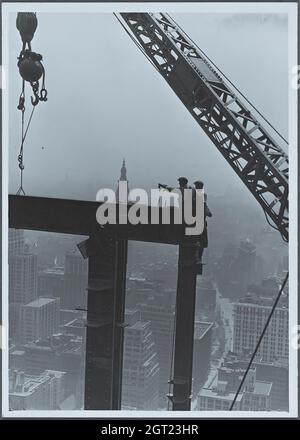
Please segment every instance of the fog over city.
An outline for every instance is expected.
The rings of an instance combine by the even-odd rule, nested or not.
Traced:
[[[271,307],[288,269],[288,245],[267,222],[262,208],[168,85],[134,44],[111,13],[38,13],[38,27],[32,43],[33,50],[42,54],[49,100],[37,106],[24,147],[24,171],[23,184],[26,195],[94,201],[100,188],[117,188],[118,180],[127,180],[130,188],[157,188],[159,182],[176,187],[178,176],[186,176],[191,184],[196,180],[203,181],[211,216],[207,216],[208,245],[204,250],[197,279],[194,336],[193,384],[191,406],[192,410],[228,410]],[[43,409],[85,409],[86,329],[91,326],[87,319],[87,297],[92,289],[88,285],[88,259],[84,259],[76,246],[86,237],[9,229],[9,314],[10,410]],[[124,326],[122,410],[171,410],[171,400],[166,396],[171,390],[173,367],[179,246],[129,241]],[[284,137],[288,138],[288,19],[286,14],[170,14],[182,28],[277,129]],[[287,411],[289,407],[288,384],[288,289],[286,285],[272,322],[239,395],[234,409],[249,411]],[[21,115],[17,108],[21,87],[21,80],[16,66],[21,47],[20,36],[15,27],[16,14],[9,14],[9,193],[16,194],[20,180],[18,162],[21,128]],[[27,118],[30,110],[30,87],[26,91]],[[287,152],[284,143],[270,127],[271,134]],[[269,129],[260,116],[256,115],[258,120]],[[58,390],[53,399],[52,387]]]

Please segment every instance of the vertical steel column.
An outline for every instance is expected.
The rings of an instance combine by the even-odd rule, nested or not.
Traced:
[[[195,306],[197,269],[196,268],[197,246],[192,242],[187,241],[180,243],[179,248],[178,273],[176,305],[176,318],[175,341],[173,384],[173,396],[170,397],[173,404],[172,411],[181,410],[190,410],[191,402],[193,357]]]
[[[121,260],[127,252],[127,242],[119,242],[109,234],[105,234],[97,254],[89,256],[88,295],[86,345],[85,401],[85,410],[120,409],[121,399],[121,388],[123,343],[123,334],[122,325],[124,317],[125,286],[126,274],[126,261]]]
[[[118,240],[116,244],[116,289],[115,320],[115,330],[114,339],[115,343],[113,373],[113,409],[121,409],[122,385],[123,362],[124,340],[124,329],[126,325],[124,321],[125,317],[125,305],[126,283],[127,264],[128,242],[127,240]]]

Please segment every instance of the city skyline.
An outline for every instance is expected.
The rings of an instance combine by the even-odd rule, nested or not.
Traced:
[[[126,311],[126,321],[124,355],[123,386],[124,399],[122,410],[153,409],[169,409],[169,403],[167,396],[169,388],[168,382],[172,376],[172,334],[174,330],[176,279],[176,264],[177,252],[174,247],[152,245],[132,242],[129,248],[129,262],[127,276]],[[77,373],[60,363],[64,375],[66,402],[60,402],[64,408],[71,406],[82,408],[83,371],[84,339],[85,335],[84,326],[84,301],[87,279],[86,262],[75,247],[80,241],[78,237],[62,236],[46,233],[10,230],[10,248],[11,258],[19,259],[18,252],[35,259],[35,302],[38,307],[55,300],[60,306],[59,330],[55,323],[52,332],[43,335],[40,330],[39,341],[27,339],[23,330],[23,340],[12,346],[11,365],[17,365],[17,371],[22,371],[22,364],[31,376],[46,375],[45,371],[57,369],[58,364],[51,361],[51,351],[38,369],[34,359],[40,359],[33,354],[33,348],[37,353],[54,338],[69,338],[65,343],[69,350],[74,343],[83,360],[77,365]],[[200,410],[207,409],[201,395],[202,391],[211,386],[217,379],[219,364],[232,348],[240,353],[254,346],[237,345],[236,338],[240,331],[236,326],[236,309],[243,300],[247,307],[251,297],[247,295],[249,286],[256,294],[260,288],[268,295],[268,307],[278,288],[278,281],[273,282],[272,274],[265,272],[255,272],[255,259],[260,257],[260,265],[265,258],[257,255],[256,246],[247,238],[230,245],[236,250],[240,266],[245,261],[246,279],[242,274],[237,289],[242,295],[228,297],[225,278],[220,277],[220,269],[228,271],[217,264],[228,243],[229,238],[225,242],[218,240],[217,250],[213,245],[206,257],[208,265],[206,274],[202,275],[197,291],[194,360],[194,388],[193,405]],[[151,339],[152,353],[146,349],[149,360],[156,357],[156,372],[149,386],[153,392],[156,388],[157,395],[148,401],[149,409],[142,405],[138,399],[138,386],[143,382],[136,375],[139,371],[137,362],[133,362],[131,351],[140,350],[139,345],[131,345],[134,337],[147,329]],[[238,405],[236,409],[254,410],[254,403],[249,403],[250,393],[242,407]],[[30,310],[33,304],[29,302],[19,310],[23,317],[26,309]],[[74,380],[75,376],[82,384],[78,392]],[[282,270],[286,264],[282,255],[282,263],[278,265],[277,270]],[[123,160],[121,176],[126,176],[125,164]],[[226,336],[224,340],[220,332],[219,328],[224,328]],[[276,361],[276,357],[262,359],[265,362]],[[45,253],[45,243],[54,245]],[[281,364],[282,371],[287,371],[287,364]],[[272,409],[271,397],[269,398],[268,410]],[[228,309],[221,309],[231,303],[229,316]],[[223,296],[228,298],[229,303],[223,303]],[[268,368],[264,375],[259,377],[268,378]],[[278,390],[279,385],[275,381],[274,390]],[[249,265],[249,254],[254,261]],[[256,280],[257,288],[251,287]],[[19,324],[24,326],[24,317]],[[164,267],[163,271],[157,270],[160,266]],[[206,360],[206,367],[203,358],[205,352]],[[144,379],[146,387],[149,379]],[[10,265],[10,270],[14,270],[14,266]],[[28,364],[29,354],[32,360]],[[157,385],[153,388],[153,379]],[[269,239],[265,236],[266,245]],[[141,399],[144,393],[141,389]],[[263,278],[267,279],[261,284]],[[286,326],[286,314],[284,320]]]
[[[296,412],[292,385],[295,382],[295,354],[291,347],[291,330],[296,315],[294,279],[288,280],[293,242],[289,240],[289,194],[295,194],[292,178],[289,191],[289,156],[292,177],[295,176],[294,154],[285,139],[290,141],[295,133],[290,120],[289,68],[291,44],[291,8],[269,11],[258,4],[256,13],[238,13],[234,4],[228,11],[188,13],[180,9],[169,14],[141,12],[53,12],[19,13],[16,31],[16,12],[5,13],[7,30],[6,62],[9,68],[10,95],[7,97],[9,141],[8,170],[9,212],[8,255],[7,412],[118,410],[120,416],[133,417],[136,411],[169,414],[171,411],[205,412],[210,417],[224,410],[230,416],[281,417]],[[192,207],[195,214],[198,188],[203,194],[203,232],[187,238],[176,222],[164,225],[162,204],[158,204],[158,223],[99,224],[97,213],[103,207],[98,198],[100,188],[111,188],[115,192],[118,210],[122,204],[119,184],[126,182],[129,195],[131,188],[153,189],[169,194],[175,186],[183,197],[185,189],[192,189]],[[39,84],[26,79],[26,63],[31,64],[36,54],[32,50],[23,28],[39,20],[32,40],[32,49],[42,53],[42,59],[35,59],[35,72],[42,71]],[[24,126],[19,154],[22,99],[25,98],[27,122],[31,91],[38,103],[24,144]],[[134,214],[141,219],[141,208]]]

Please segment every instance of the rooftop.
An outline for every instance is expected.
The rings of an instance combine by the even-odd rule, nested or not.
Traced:
[[[272,386],[272,383],[268,382],[260,381],[256,381],[254,385],[254,389],[253,393],[259,395],[263,395],[267,396],[270,395]]]
[[[128,331],[133,330],[131,329],[138,330],[143,330],[148,327],[149,323],[149,321],[140,321],[140,320],[131,325],[130,325],[127,327]]]
[[[42,274],[64,275],[64,273],[65,271],[63,266],[53,266],[55,267],[48,268],[43,270],[41,273]]]
[[[203,338],[208,331],[213,327],[213,323],[211,322],[209,322],[195,321],[195,328],[194,339],[199,339]]]
[[[219,393],[215,390],[208,388],[202,388],[199,394],[200,397],[206,397],[215,398],[232,402],[235,396],[235,393],[231,392],[230,393],[222,394]],[[239,402],[240,402],[243,396],[243,395],[241,392],[237,397],[236,401]]]
[[[86,324],[86,320],[85,320],[81,318],[75,318],[70,321],[64,324],[64,327],[74,328],[84,328]]]
[[[25,345],[25,349],[29,350],[50,351],[48,352],[54,351],[58,354],[73,354],[80,355],[82,350],[83,344],[82,338],[78,336],[75,337],[72,335],[57,334],[49,338],[35,342],[32,342]]]
[[[57,301],[57,299],[53,298],[46,298],[40,297],[35,300],[25,305],[25,307],[29,307],[38,308],[43,306]]]
[[[24,355],[25,351],[24,353],[24,350],[15,350],[11,352],[11,355],[21,356]]]
[[[275,299],[275,294],[274,292],[274,297],[265,297],[256,295],[251,293],[247,293],[246,295],[242,297],[237,300],[236,305],[239,305],[243,304],[251,307],[251,306],[260,307],[272,307]],[[282,309],[287,310],[288,308],[288,299],[286,295],[282,295],[279,303],[276,309],[277,310]]]

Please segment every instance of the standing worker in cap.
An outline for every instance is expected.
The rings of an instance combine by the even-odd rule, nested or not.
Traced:
[[[212,214],[207,204],[207,195],[204,191],[204,228],[202,233],[199,237],[199,255],[198,255],[200,262],[201,262],[204,249],[208,247],[208,242],[207,223],[206,218],[208,217],[212,217]],[[201,181],[199,180],[194,182],[194,197],[195,199],[197,193],[195,192],[198,190],[203,190],[205,184]]]
[[[188,184],[188,179],[185,177],[180,177],[177,179],[179,184],[179,188],[181,191],[181,192],[185,189],[191,189],[190,185],[189,187]],[[171,191],[177,188],[171,187],[170,187],[164,184],[160,184],[159,182],[158,187],[158,188],[167,189],[165,190]]]
[[[192,187],[188,185],[188,179],[185,177],[180,177],[177,179],[180,187],[174,188],[175,187],[170,187],[164,184],[158,184],[158,188],[161,189],[161,188],[166,190],[170,192],[176,189],[178,190],[179,189],[181,193],[181,208],[183,213],[184,211],[184,190],[188,189],[192,189]]]

